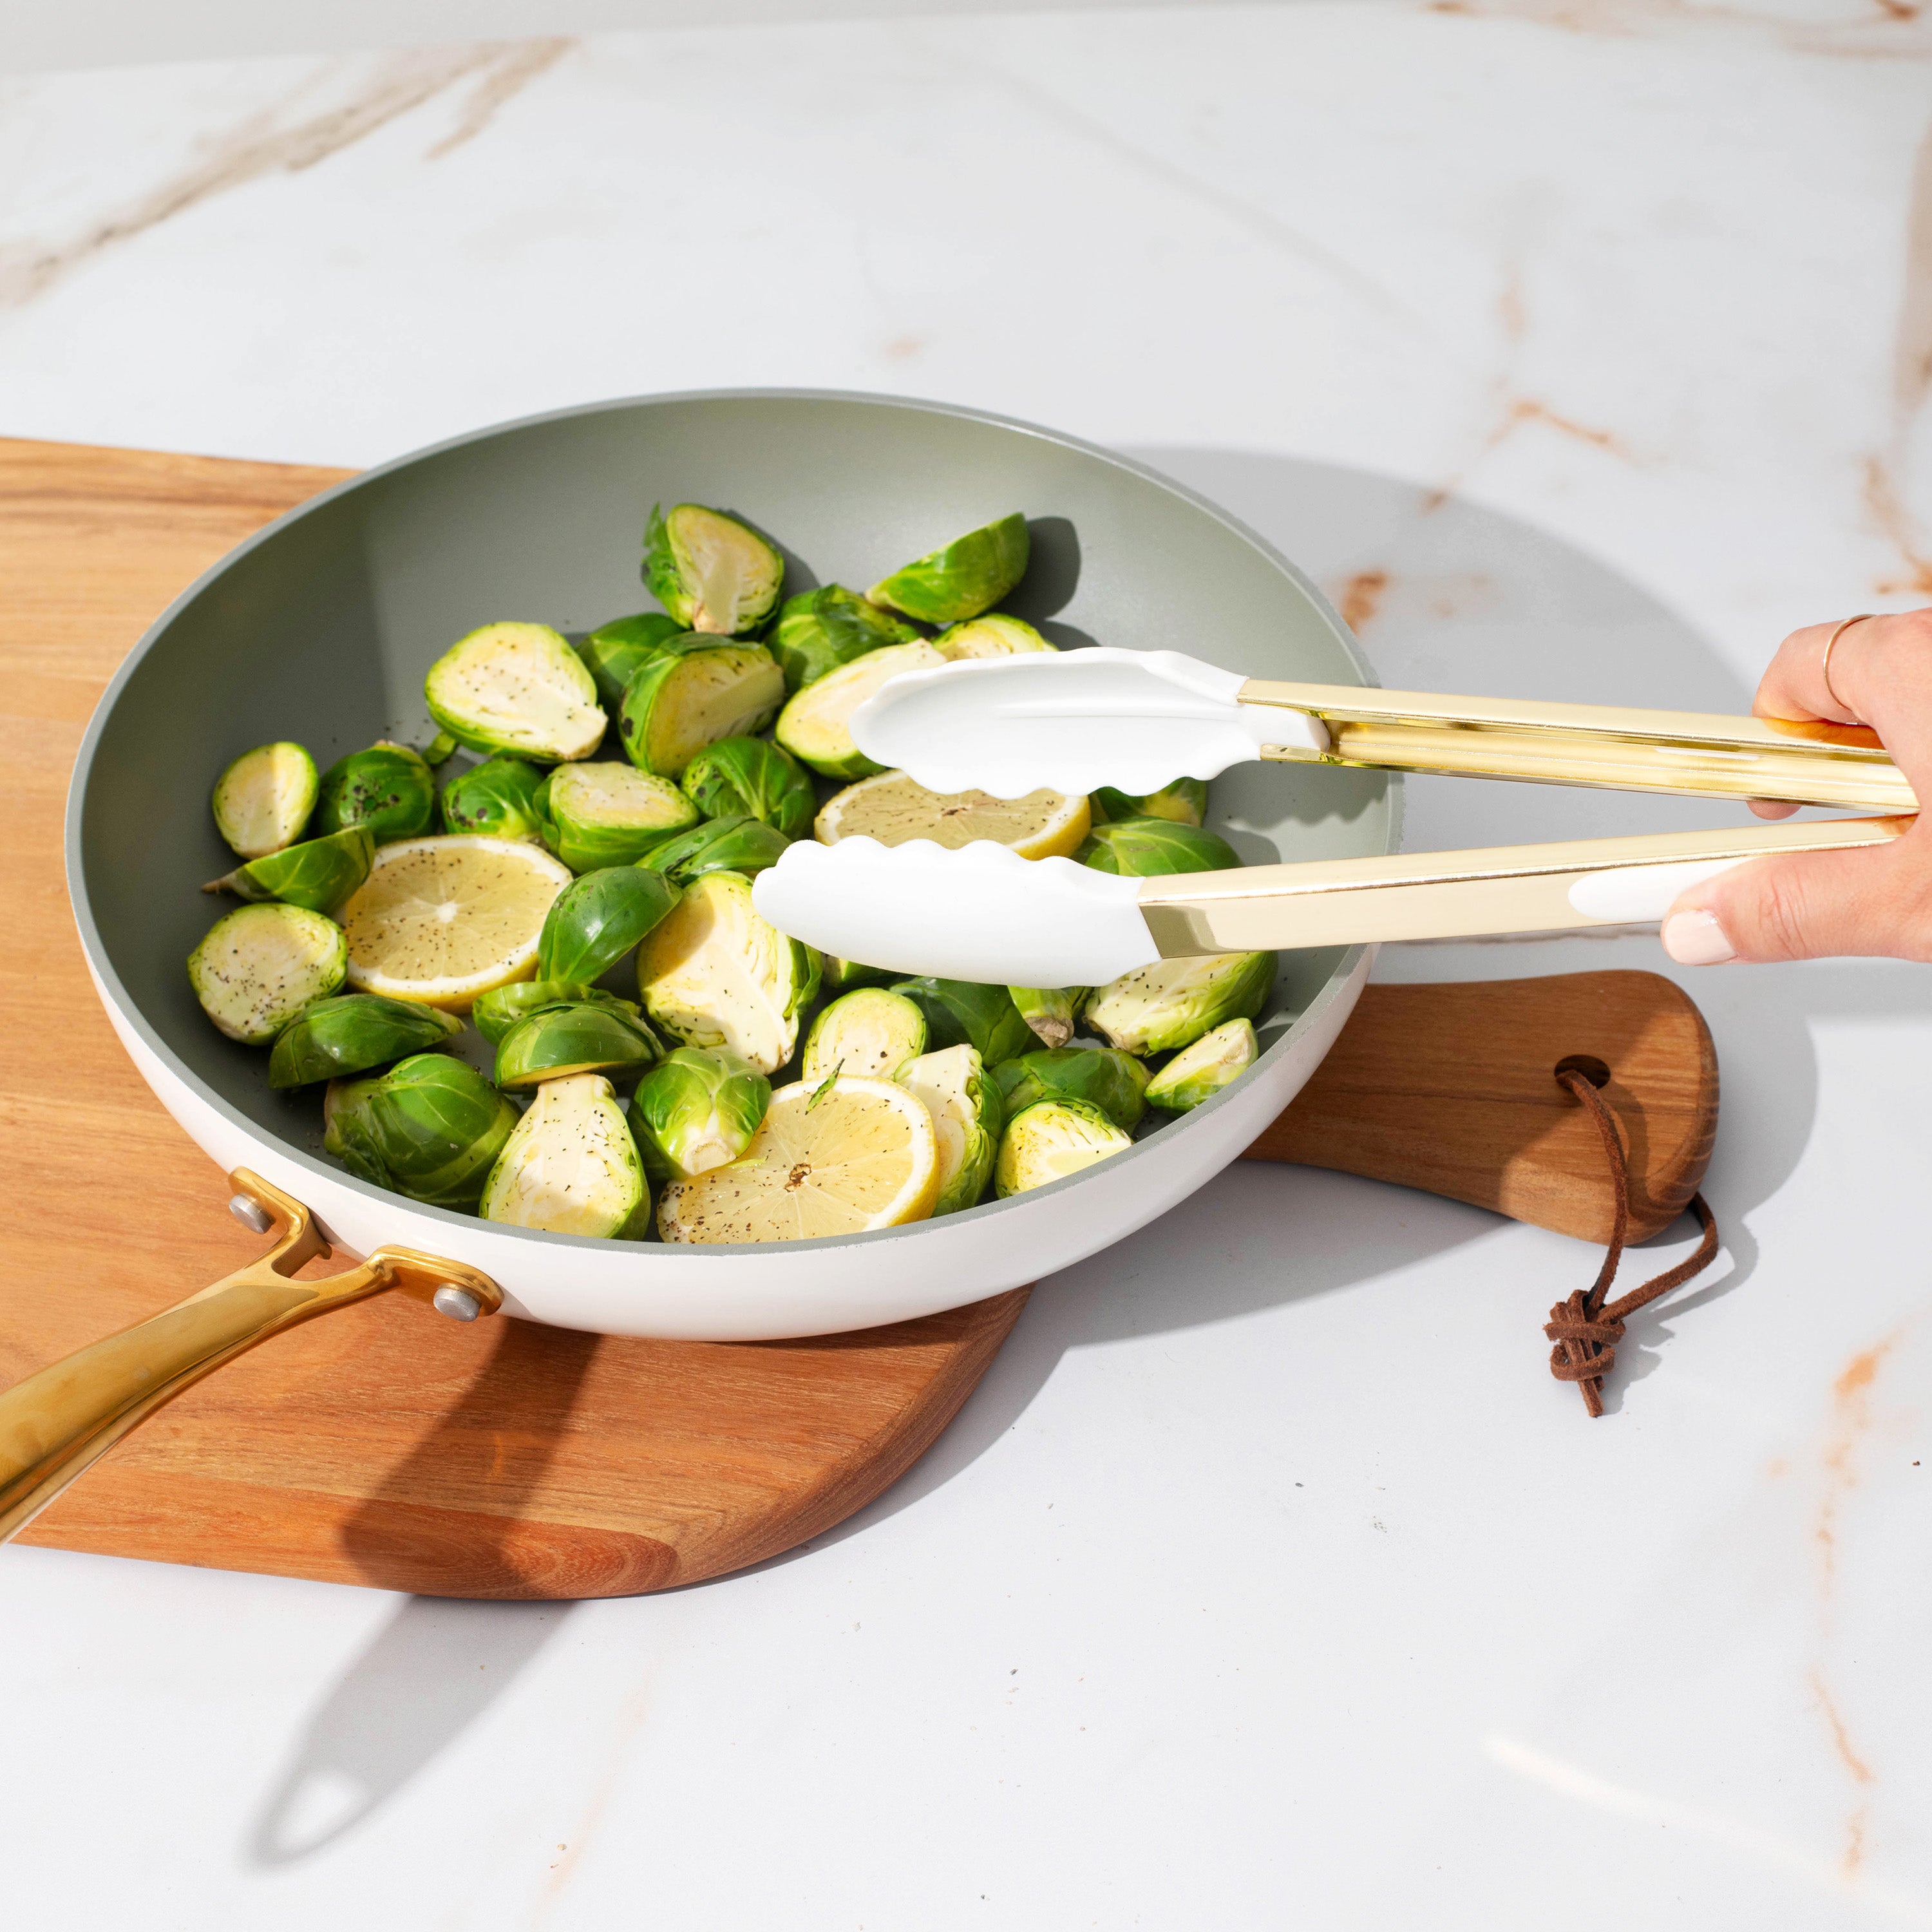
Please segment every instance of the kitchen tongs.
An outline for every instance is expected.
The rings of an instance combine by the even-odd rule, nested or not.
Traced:
[[[1874,811],[1885,816],[1369,859],[1328,860],[1133,880],[1022,859],[994,846],[881,848],[865,839],[790,851],[760,883],[760,908],[784,931],[843,956],[904,971],[1041,986],[1096,984],[1158,958],[1376,940],[1469,936],[1655,920],[1686,887],[1756,856],[1881,844],[1901,833],[1918,807],[1911,788],[1871,733],[1858,728],[1249,680],[1178,653],[1096,648],[952,664],[893,678],[853,715],[852,735],[864,754],[936,792],[1152,794],[1180,776],[1205,780],[1244,760],[1420,771],[1734,799],[1756,797]]]

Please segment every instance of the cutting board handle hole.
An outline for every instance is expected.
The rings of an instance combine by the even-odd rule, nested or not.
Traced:
[[[1608,1084],[1611,1077],[1610,1068],[1601,1060],[1591,1054],[1568,1055],[1557,1062],[1552,1071],[1556,1077],[1570,1072],[1580,1072],[1596,1088],[1601,1089]]]

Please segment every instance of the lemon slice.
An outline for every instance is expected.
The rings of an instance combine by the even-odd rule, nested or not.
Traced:
[[[847,836],[868,836],[888,846],[923,838],[953,849],[981,839],[998,842],[1028,859],[1072,855],[1088,836],[1091,824],[1088,800],[1042,789],[1010,801],[978,790],[939,794],[919,785],[901,771],[889,771],[848,787],[835,795],[820,810],[814,827],[818,841],[831,844]]]
[[[370,876],[338,914],[346,934],[348,983],[356,989],[462,1011],[485,992],[533,975],[539,938],[550,905],[574,876],[567,866],[532,843],[491,837],[452,836],[398,842],[376,848]]]
[[[775,1092],[763,1122],[740,1160],[666,1187],[658,1208],[658,1229],[665,1240],[687,1243],[767,1242],[840,1237],[928,1218],[938,1198],[940,1165],[938,1142],[930,1112],[920,1096],[886,1080],[840,1076],[829,1082],[794,1084]]]

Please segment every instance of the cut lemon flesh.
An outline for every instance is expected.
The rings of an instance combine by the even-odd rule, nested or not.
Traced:
[[[1028,859],[1071,856],[1086,838],[1091,826],[1088,800],[1041,789],[1013,800],[999,800],[982,790],[940,794],[920,786],[901,771],[889,771],[848,787],[828,801],[818,814],[814,830],[819,842],[832,844],[845,836],[867,836],[887,846],[926,838],[952,850],[980,839],[998,842]]]
[[[886,1080],[840,1077],[830,1083],[800,1082],[776,1091],[762,1124],[740,1160],[666,1187],[658,1207],[658,1231],[667,1241],[706,1244],[768,1242],[841,1237],[927,1219],[938,1195],[938,1144],[931,1114],[919,1096]]]
[[[533,976],[542,928],[552,902],[574,877],[568,867],[533,844],[492,837],[452,836],[398,842],[377,848],[370,875],[338,913],[347,938],[349,984],[356,989],[461,1011],[486,991]]]

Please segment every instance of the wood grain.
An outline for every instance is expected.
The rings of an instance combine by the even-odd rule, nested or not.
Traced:
[[[1460,984],[1369,986],[1345,1030],[1296,1101],[1250,1150],[1248,1157],[1328,1167],[1426,1190],[1592,1241],[1608,1242],[1613,1209],[1602,1148],[1587,1114],[1553,1078],[1557,1064],[1574,1056],[1600,1063],[1610,1076],[1600,1088],[1617,1118],[1631,1174],[1631,1240],[1659,1233],[1682,1212],[1708,1166],[1719,1108],[1719,1072],[1710,1033],[1696,1006],[1671,981],[1648,972],[1608,971]]]
[[[712,1577],[795,1547],[876,1498],[932,1444],[985,1371],[1025,1303],[1024,1289],[954,1312],[865,1334],[750,1346],[644,1342],[497,1321],[460,1327],[395,1296],[297,1330],[190,1390],[122,1445],[39,1518],[22,1540],[58,1546],[460,1596],[522,1598],[626,1594]],[[224,1180],[170,1120],[115,1042],[87,980],[63,890],[60,823],[68,778],[86,720],[106,680],[156,612],[233,544],[345,472],[0,440],[0,736],[16,836],[0,844],[9,944],[0,950],[0,1121],[10,1178],[0,1197],[0,1384],[228,1273],[260,1248],[227,1216]],[[1644,1196],[1658,1216],[1695,1186],[1714,1128],[1716,1071],[1701,1019],[1670,983],[1648,975],[1610,974],[1476,987],[1375,988],[1305,1095],[1252,1152],[1400,1180],[1593,1238],[1608,1213],[1600,1154],[1550,1070],[1562,1053],[1595,1053],[1609,1064]]]

